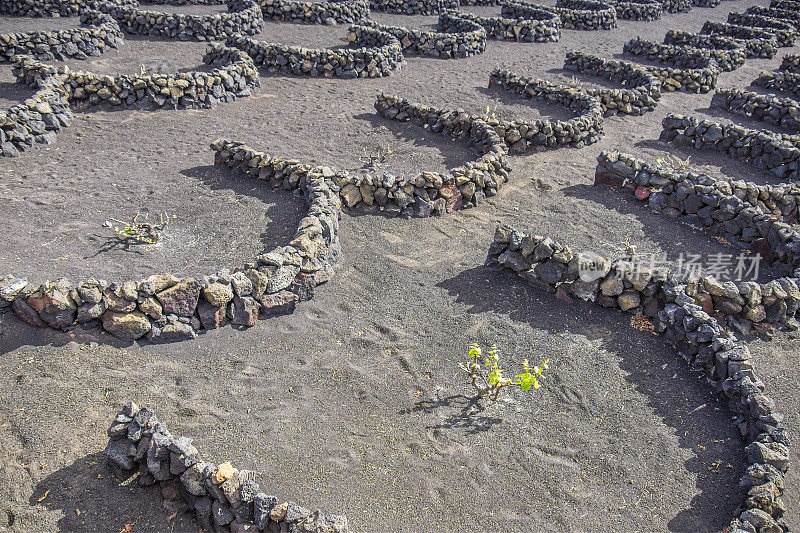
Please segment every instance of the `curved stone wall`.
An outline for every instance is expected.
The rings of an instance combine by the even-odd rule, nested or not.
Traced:
[[[353,207],[360,203],[368,205],[376,204],[387,214],[421,217],[444,214],[466,207],[477,206],[488,197],[494,196],[501,185],[507,181],[512,168],[508,161],[506,145],[492,126],[482,119],[460,111],[448,111],[412,103],[400,97],[380,94],[375,104],[378,114],[385,118],[402,122],[411,122],[436,134],[468,139],[473,147],[483,154],[479,159],[449,170],[448,175],[434,172],[422,172],[410,177],[395,176],[384,173],[380,176],[368,171],[352,177],[349,181],[334,185],[341,187],[339,193],[348,207]]]
[[[61,78],[54,70],[29,72],[24,67],[24,63],[33,60],[26,56],[17,56],[15,60],[14,72],[21,82],[36,89],[32,97],[21,103],[0,111],[0,156],[13,157],[30,148],[36,143],[50,144],[59,131],[70,124],[73,116]]]
[[[779,46],[784,47],[789,47],[793,45],[798,36],[797,28],[792,24],[783,20],[763,16],[754,14],[730,12],[727,21],[731,24],[765,29],[775,33]]]
[[[404,56],[399,42],[393,35],[371,27],[354,25],[350,27],[348,39],[353,49],[309,49],[301,47],[260,41],[241,36],[230,36],[225,45],[242,50],[252,58],[256,66],[265,69],[272,74],[287,74],[327,78],[336,77],[348,79],[359,78],[376,78],[390,75],[394,71],[400,69],[404,63]]]
[[[664,11],[671,13],[685,13],[691,11],[692,5],[691,0],[663,0],[661,1]]]
[[[800,7],[800,3],[796,0],[771,0],[769,7],[772,8],[781,9],[793,11],[797,11]]]
[[[644,66],[650,73],[658,77],[662,83],[662,90],[671,92],[681,90],[698,93],[707,93],[715,87],[720,72],[720,68],[707,52],[699,49],[691,49],[656,43],[639,38],[636,38],[624,44],[623,51],[635,56],[645,55],[649,60],[675,66]]]
[[[206,15],[192,15],[180,13],[167,13],[142,9],[135,1],[122,4],[106,1],[99,2],[98,7],[102,12],[110,15],[117,21],[121,28],[129,33],[174,39],[208,41],[223,39],[230,35],[239,34],[253,35],[259,33],[263,26],[262,12],[258,4],[253,0],[233,0],[228,3],[229,12]]]
[[[369,0],[371,9],[375,11],[394,13],[404,15],[433,15],[446,11],[459,9],[459,0]]]
[[[787,92],[796,95],[800,95],[800,74],[792,72],[780,71],[772,72],[764,71],[753,81],[752,85],[759,86],[769,89]]]
[[[522,0],[513,0],[502,4],[501,14],[505,17],[538,20],[541,9],[558,14],[561,20],[562,27],[566,29],[587,30],[598,30],[603,29],[608,30],[616,27],[616,9],[609,4],[588,0],[558,0],[555,7],[548,6],[532,3]]]
[[[663,4],[658,0],[607,0],[607,2],[615,7],[618,19],[649,21],[659,20],[664,9]]]
[[[781,98],[771,94],[765,95],[749,91],[737,89],[717,89],[711,103],[711,107],[716,107],[752,118],[773,125],[782,127],[794,133],[800,133],[800,102],[790,98]]]
[[[229,102],[240,96],[249,96],[253,88],[259,85],[258,72],[251,58],[244,52],[215,43],[208,45],[206,54],[203,59],[205,63],[215,67],[211,72],[182,72],[175,74],[143,74],[110,76],[81,71],[74,71],[65,66],[59,67],[57,71],[66,91],[70,103],[74,105],[87,104],[132,105],[146,101],[156,107],[189,108],[208,108],[219,102]],[[18,64],[19,76],[57,70],[52,67],[37,61],[23,61]]]
[[[786,72],[795,73],[800,73],[800,54],[785,54],[782,61],[779,70]]]
[[[693,5],[699,7],[710,8],[714,8],[720,5],[721,0],[691,0]]]
[[[315,285],[329,280],[340,254],[338,237],[339,197],[327,187],[326,181],[336,174],[325,169],[257,152],[240,143],[218,139],[211,145],[215,153],[214,165],[236,168],[249,176],[289,190],[298,189],[303,192],[309,207],[307,216],[301,220],[294,238],[290,243],[263,254],[231,273],[227,268],[201,279],[176,277],[169,274],[153,275],[143,280],[117,283],[91,279],[72,285],[68,280],[62,279],[37,286],[27,283],[26,278],[0,277],[0,308],[11,308],[20,319],[32,326],[66,329],[78,323],[94,322],[112,335],[124,340],[133,341],[145,336],[152,342],[167,342],[194,338],[199,331],[220,327],[229,321],[234,325],[253,326],[259,317],[293,312],[296,302],[311,298]]]
[[[624,89],[585,89],[587,93],[599,99],[605,115],[610,115],[620,113],[636,115],[640,115],[655,109],[661,97],[661,81],[642,67],[624,61],[608,60],[593,55],[575,51],[568,51],[565,58],[564,69],[583,73],[604,78],[631,87]]]
[[[370,17],[370,11],[368,3],[364,0],[349,0],[338,2],[331,1],[323,2],[286,0],[258,0],[264,19],[294,23],[311,24],[325,24],[332,25],[338,23],[353,24]]]
[[[755,39],[760,40],[774,41],[777,46],[781,46],[775,32],[762,28],[710,21],[706,21],[703,26],[700,33],[711,35],[722,35],[732,37],[736,39],[747,41]]]
[[[364,25],[381,30],[392,35],[398,39],[403,49],[403,53],[445,59],[470,57],[484,52],[486,48],[487,32],[479,23],[445,12],[439,15],[438,32],[407,29],[403,27],[382,25],[373,21],[363,21]]]
[[[83,0],[0,0],[0,14],[31,17],[63,17],[75,16],[79,14],[80,10],[94,4]]]
[[[796,144],[796,136],[793,141],[783,136],[760,130],[750,130],[734,124],[719,123],[714,121],[674,114],[670,114],[663,119],[661,139],[683,146],[691,146],[697,149],[710,149],[724,152],[733,158],[752,163],[758,170],[765,171],[784,181],[798,181],[800,163],[800,149]]]
[[[699,49],[707,51],[723,71],[732,71],[742,66],[748,56],[748,50],[741,42],[729,37],[714,35],[707,35],[685,32],[678,30],[669,30],[664,39],[664,44],[676,45],[695,50]],[[777,47],[771,47],[772,58],[777,51]]]
[[[732,51],[743,48],[748,58],[757,58],[772,59],[777,53],[777,42],[775,38],[765,39],[739,39],[714,32],[710,34],[700,33],[692,33],[679,30],[668,30],[664,40],[665,44],[687,45],[721,51]],[[710,30],[716,29],[714,25]]]
[[[557,42],[561,36],[561,24],[560,17],[555,13],[542,9],[529,9],[527,18],[515,18],[479,16],[464,12],[450,12],[451,15],[478,23],[487,31],[488,38],[498,40],[521,42]]]
[[[259,484],[252,480],[250,472],[234,468],[227,462],[218,466],[203,460],[192,439],[185,437],[174,437],[153,412],[130,402],[122,407],[107,431],[110,439],[103,453],[111,463],[127,474],[133,475],[138,472],[138,484],[142,486],[158,485],[163,498],[183,502],[193,512],[202,531],[230,532],[235,533],[262,531],[287,531],[313,533],[349,533],[348,521],[345,515],[325,515],[318,510],[312,512],[293,501],[279,503],[278,497],[261,492]]]
[[[746,9],[747,14],[759,15],[762,16],[786,21],[790,23],[796,28],[800,25],[800,13],[796,10],[790,10],[764,7],[756,5],[757,6],[752,6]]]
[[[31,55],[44,61],[53,60],[63,61],[68,58],[77,59],[85,59],[91,56],[98,56],[105,51],[107,47],[116,48],[118,43],[122,40],[122,33],[114,19],[97,11],[87,9],[81,13],[81,23],[84,27],[71,30],[47,31],[34,31],[26,33],[8,33],[0,36],[0,62],[9,61],[16,55]]]
[[[694,369],[702,372],[715,391],[727,397],[730,411],[738,416],[735,423],[743,436],[748,467],[739,484],[746,491],[742,504],[737,510],[729,528],[733,532],[756,531],[760,533],[789,531],[782,519],[785,509],[783,500],[784,478],[789,466],[789,440],[773,401],[764,394],[764,384],[754,372],[748,347],[729,332],[696,301],[695,294],[698,284],[687,285],[670,278],[668,272],[633,272],[625,258],[616,261],[593,254],[578,254],[549,238],[531,235],[500,225],[488,252],[487,264],[495,263],[512,270],[525,279],[567,299],[572,295],[583,300],[631,311],[644,309],[640,301],[655,301],[654,331],[671,343]],[[596,279],[586,280],[580,277],[580,263],[588,260],[599,266]],[[720,284],[709,285],[716,291]]]
[[[564,121],[545,119],[539,119],[532,122],[526,121],[516,121],[508,122],[494,119],[488,120],[509,147],[518,152],[537,146],[554,148],[565,145],[587,145],[598,141],[602,133],[604,110],[599,99],[578,88],[555,84],[541,79],[523,77],[506,69],[496,69],[490,74],[489,87],[497,86],[523,97],[545,101],[549,104],[563,106],[578,113],[575,118]]]

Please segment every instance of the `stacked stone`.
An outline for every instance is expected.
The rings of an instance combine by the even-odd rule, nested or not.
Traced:
[[[670,114],[662,122],[661,140],[674,142],[679,145],[692,146],[698,149],[711,149],[725,152],[730,156],[743,161],[750,162],[759,170],[767,172],[784,181],[797,181],[800,164],[800,149],[785,136],[777,135],[767,131],[747,129],[734,124],[725,124],[694,117]]]
[[[748,41],[753,40],[774,42],[776,46],[780,46],[775,32],[762,28],[710,21],[706,21],[703,26],[700,33],[710,35],[721,35],[731,37],[738,40]],[[764,43],[758,43],[757,46],[762,47]]]
[[[548,103],[565,107],[576,112],[577,117],[564,121],[541,119],[530,122],[526,121],[515,121],[509,122],[489,118],[488,123],[492,125],[508,146],[516,152],[522,152],[533,147],[554,148],[566,145],[582,146],[596,142],[601,138],[604,110],[599,99],[580,88],[555,84],[541,79],[524,77],[505,69],[496,69],[490,74],[489,87],[497,86],[526,98],[543,100]]]
[[[375,11],[393,13],[404,15],[432,15],[447,11],[459,9],[459,0],[370,0],[370,8]]]
[[[800,24],[800,11],[794,10],[781,9],[764,7],[765,6],[752,6],[746,9],[746,13],[768,17],[775,19],[784,20],[790,23],[797,28]]]
[[[171,433],[152,411],[130,402],[122,407],[107,431],[110,440],[103,453],[112,464],[128,476],[138,472],[138,483],[142,486],[159,485],[162,497],[185,504],[193,512],[202,531],[236,533],[263,531],[290,531],[298,533],[349,533],[348,521],[344,515],[326,515],[317,510],[312,512],[293,501],[280,503],[277,497],[262,492],[259,484],[251,479],[253,473],[235,468],[227,462],[217,465],[203,460],[192,439],[185,437],[173,437]]]
[[[765,385],[754,372],[749,350],[745,344],[739,341],[697,303],[691,286],[681,284],[662,272],[648,272],[633,268],[624,258],[614,261],[592,253],[574,255],[569,248],[546,237],[529,235],[502,225],[497,228],[486,263],[496,263],[515,272],[524,279],[569,298],[569,293],[581,299],[632,312],[640,312],[648,308],[660,308],[653,321],[654,331],[676,347],[693,368],[702,372],[717,393],[723,393],[728,399],[729,409],[738,416],[735,423],[743,436],[748,466],[740,484],[747,492],[743,503],[730,525],[730,530],[735,533],[781,533],[789,530],[782,518],[786,509],[783,499],[785,473],[789,466],[789,440],[773,401],[764,394]],[[591,265],[589,272],[582,271],[582,265]],[[642,306],[642,297],[649,303]]]
[[[487,34],[486,30],[478,23],[447,12],[439,14],[438,32],[409,29],[403,27],[382,25],[373,21],[362,21],[364,25],[389,33],[398,39],[405,54],[417,55],[445,59],[464,58],[473,56],[484,52],[486,48]]]
[[[691,0],[693,5],[698,7],[713,8],[719,6],[722,0]]]
[[[340,2],[331,1],[325,2],[287,0],[259,0],[260,5],[264,19],[294,23],[309,24],[321,24],[334,25],[338,23],[352,24],[369,18],[370,12],[368,3],[364,0],[351,0]]]
[[[82,0],[0,0],[0,14],[5,15],[11,15],[31,17],[57,17],[66,16],[66,17],[78,15],[82,9],[93,3]]]
[[[289,190],[300,189],[309,204],[308,215],[301,220],[293,241],[263,254],[231,273],[227,268],[201,279],[176,277],[168,274],[154,275],[143,280],[117,283],[91,279],[74,286],[67,280],[62,279],[37,286],[28,283],[25,278],[0,277],[0,311],[11,308],[20,319],[32,326],[67,330],[75,324],[95,323],[112,335],[124,340],[133,341],[145,336],[152,342],[168,342],[193,338],[202,330],[220,327],[229,321],[234,325],[254,326],[259,316],[271,316],[293,312],[296,302],[311,299],[315,286],[329,280],[340,254],[338,235],[339,197],[326,186],[325,169],[256,152],[241,143],[219,140],[211,144],[215,153],[215,164],[237,168],[249,176]]]
[[[692,5],[691,0],[663,0],[661,1],[664,11],[671,13],[685,13],[691,11]]]
[[[779,70],[786,72],[795,73],[800,73],[800,54],[786,54],[784,56]]]
[[[769,7],[772,8],[792,11],[796,11],[800,10],[800,2],[796,0],[772,0]]]
[[[759,86],[769,89],[786,92],[791,94],[800,95],[800,74],[792,72],[778,71],[774,72],[764,71],[752,83],[752,85]]]
[[[694,50],[700,49],[707,51],[711,58],[715,61],[722,71],[732,71],[742,67],[748,55],[747,48],[740,42],[728,37],[713,35],[705,35],[685,32],[678,30],[669,30],[664,39],[664,44],[676,45]],[[773,57],[777,49],[773,47]]]
[[[228,13],[219,13],[207,15],[192,15],[180,13],[167,13],[140,9],[138,2],[121,5],[115,2],[103,1],[98,4],[99,9],[104,13],[111,15],[127,33],[155,36],[186,41],[190,40],[207,41],[219,40],[235,34],[246,34],[251,35],[259,33],[263,26],[262,12],[258,4],[253,0],[233,0],[228,2]]]
[[[143,74],[110,76],[81,71],[73,71],[65,66],[59,67],[58,71],[71,104],[87,103],[91,105],[105,104],[116,105],[130,105],[147,102],[156,107],[187,108],[209,108],[219,102],[231,102],[237,97],[249,96],[254,88],[260,83],[257,69],[248,55],[239,50],[216,43],[208,45],[203,61],[216,68],[209,72],[182,72],[174,74]],[[46,71],[51,67],[34,60],[18,61],[14,60],[18,78]]]
[[[798,31],[795,25],[787,21],[755,14],[730,12],[727,20],[729,24],[739,25],[757,28],[762,28],[774,33],[780,47],[789,47],[793,45],[798,36]]]
[[[700,222],[704,231],[710,230],[759,254],[777,270],[783,270],[785,275],[763,284],[751,281],[717,283],[712,278],[703,278],[692,289],[692,293],[707,312],[716,316],[724,323],[743,333],[750,333],[753,328],[764,333],[771,331],[774,324],[797,330],[798,324],[795,318],[800,304],[800,290],[798,286],[800,233],[789,224],[776,220],[772,214],[764,211],[734,194],[732,185],[695,173],[679,173],[667,168],[650,165],[625,154],[603,152],[599,158],[594,182],[628,187],[641,201],[647,201],[650,208],[672,218],[685,218],[695,223]]]
[[[41,31],[5,34],[0,35],[0,62],[6,62],[11,61],[11,57],[17,55],[31,55],[41,60],[85,59],[91,56],[99,56],[109,47],[116,48],[118,43],[122,38],[122,34],[115,20],[109,16],[93,10],[85,10],[81,15],[82,28],[49,32]]]
[[[581,30],[609,30],[615,27],[617,19],[616,10],[613,5],[593,0],[557,0],[555,7],[537,4],[521,0],[512,0],[502,5],[501,15],[512,18],[520,18],[538,20],[540,10],[547,10],[560,16],[562,28]]]
[[[187,5],[222,5],[226,4],[226,0],[147,0],[151,3],[163,5],[176,5],[180,6]]]
[[[463,12],[450,12],[451,15],[470,20],[479,24],[487,31],[488,38],[498,40],[520,42],[557,42],[561,36],[561,26],[560,17],[556,14],[542,9],[537,10],[531,9],[527,18],[485,17]],[[533,12],[538,11],[538,15]]]
[[[743,50],[747,58],[757,58],[772,59],[777,53],[777,42],[774,38],[766,39],[738,39],[716,33],[712,34],[692,33],[679,30],[668,30],[664,40],[665,44],[688,45],[695,47],[730,53],[730,60],[718,55],[714,56],[720,65],[727,63],[735,64],[739,62],[739,50]]]
[[[448,111],[412,103],[396,96],[380,94],[374,106],[381,117],[402,122],[411,122],[434,133],[451,137],[465,138],[483,155],[477,160],[449,170],[448,175],[434,172],[422,172],[411,177],[395,176],[385,172],[379,175],[370,171],[336,181],[331,186],[334,190],[338,190],[345,204],[350,208],[362,203],[368,206],[375,204],[385,213],[410,217],[424,217],[448,213],[463,208],[480,205],[486,197],[494,196],[501,185],[507,181],[511,168],[508,161],[506,145],[492,127],[479,117],[472,116],[462,110]]]
[[[605,0],[616,8],[616,14],[618,19],[649,21],[659,20],[664,9],[662,3],[658,0]]]
[[[709,53],[703,50],[656,43],[639,38],[635,38],[624,44],[623,51],[635,56],[644,55],[650,60],[673,66],[642,66],[649,72],[659,78],[662,83],[662,90],[670,92],[681,90],[698,93],[706,93],[715,87],[721,70]]]
[[[738,89],[718,89],[711,102],[711,107],[718,107],[734,113],[740,114],[773,125],[782,127],[794,133],[800,133],[800,102],[790,98],[781,98],[772,94],[766,95]]]
[[[600,77],[629,86],[629,89],[585,89],[588,94],[595,97],[600,101],[605,116],[621,113],[635,115],[640,115],[655,109],[661,97],[661,82],[657,77],[651,74],[644,68],[625,61],[607,60],[593,55],[575,51],[568,51],[565,58],[564,69]]]
[[[462,6],[494,6],[501,5],[508,0],[460,0],[459,3]]]
[[[21,77],[20,81],[37,89],[31,98],[0,112],[0,156],[13,157],[33,146],[36,143],[50,144],[59,131],[70,124],[73,116],[62,80],[53,67],[45,71],[29,73]],[[18,65],[33,60],[23,55],[15,59]]]
[[[287,74],[329,78],[336,77],[348,79],[363,78],[375,78],[387,76],[404,65],[404,57],[399,41],[391,34],[369,27],[355,25],[350,27],[348,39],[354,49],[308,49],[303,47],[264,42],[241,36],[230,36],[225,45],[237,48],[247,53],[258,67],[266,69],[270,74]]]

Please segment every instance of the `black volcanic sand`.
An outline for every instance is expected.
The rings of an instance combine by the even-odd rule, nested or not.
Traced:
[[[577,250],[611,251],[627,240],[647,252],[735,253],[734,249],[689,226],[651,213],[627,192],[592,186],[598,152],[617,149],[652,160],[673,153],[722,177],[772,183],[772,178],[721,154],[679,149],[658,141],[661,119],[671,111],[747,123],[747,119],[708,108],[712,94],[667,93],[654,113],[607,118],[603,140],[589,147],[514,155],[511,181],[483,206],[441,218],[405,220],[373,215],[342,215],[343,258],[335,277],[292,315],[261,322],[246,332],[227,327],[175,345],[122,344],[106,334],[79,328],[68,334],[25,327],[10,313],[0,316],[0,518],[14,516],[14,531],[117,531],[132,523],[136,531],[196,531],[193,519],[162,506],[158,490],[119,484],[98,454],[106,444],[105,429],[121,403],[131,399],[156,410],[174,434],[192,436],[207,459],[256,470],[266,491],[311,507],[346,513],[355,531],[719,531],[725,528],[740,501],[737,481],[744,467],[742,444],[725,406],[660,337],[628,327],[629,316],[587,304],[571,304],[482,264],[498,221],[555,238]],[[0,256],[0,270],[39,281],[58,277],[136,279],[155,272],[202,274],[240,265],[262,249],[287,240],[304,211],[302,199],[211,167],[210,140],[226,136],[273,154],[346,169],[360,168],[364,151],[390,146],[394,154],[384,166],[391,172],[442,171],[477,157],[465,143],[377,117],[372,104],[378,91],[397,93],[422,104],[480,112],[495,105],[502,119],[573,116],[567,111],[486,90],[490,70],[503,65],[523,74],[568,82],[572,75],[562,71],[565,50],[578,49],[613,58],[634,35],[660,41],[670,27],[698,31],[706,19],[721,20],[755,2],[733,1],[648,23],[624,21],[613,31],[566,31],[558,44],[489,43],[486,54],[461,61],[409,57],[403,71],[379,80],[328,80],[264,75],[253,96],[201,111],[86,110],[48,147],[40,146],[4,163],[0,175],[0,226],[8,228]],[[522,359],[553,361],[540,391],[511,393],[482,413],[470,415],[469,389],[457,366],[472,341],[499,344],[512,375]],[[191,69],[199,66],[205,44],[128,38],[119,51],[69,66],[111,73],[150,68]],[[800,341],[783,333],[771,342],[751,342],[758,366],[794,437],[800,424],[794,364]],[[114,234],[102,222],[139,212],[176,214],[160,248],[131,251],[107,244]],[[268,22],[258,39],[307,46],[343,46],[347,27],[307,27]],[[775,68],[791,48],[772,60],[750,60],[740,70],[720,75],[720,86],[746,87],[762,70]],[[786,483],[789,524],[799,528],[797,478],[793,470]],[[374,14],[380,22],[417,27],[434,25],[437,18]],[[15,100],[8,85],[0,85],[0,98]],[[498,13],[498,8],[468,9],[473,12]],[[578,82],[607,83],[578,75]],[[5,29],[17,19],[0,18]]]

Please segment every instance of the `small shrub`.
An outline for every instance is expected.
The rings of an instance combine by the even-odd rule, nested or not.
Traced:
[[[540,388],[539,379],[544,371],[549,368],[549,360],[543,361],[541,365],[530,369],[527,359],[522,361],[524,371],[512,379],[506,378],[500,365],[499,350],[493,344],[484,357],[483,351],[478,344],[471,344],[467,355],[469,359],[466,363],[459,363],[460,367],[470,379],[472,387],[476,389],[479,398],[487,397],[495,402],[503,388],[516,386],[525,391]]]
[[[121,241],[128,245],[135,244],[156,244],[160,239],[164,229],[177,215],[170,216],[164,213],[159,213],[159,223],[149,223],[147,214],[144,215],[144,221],[140,221],[141,213],[136,213],[130,221],[126,222],[115,219],[110,220],[121,225],[113,227],[115,233]]]
[[[375,144],[370,152],[367,148],[363,148],[363,155],[359,158],[365,168],[376,167],[387,163],[394,155],[394,153],[390,146],[384,146],[380,144]]]

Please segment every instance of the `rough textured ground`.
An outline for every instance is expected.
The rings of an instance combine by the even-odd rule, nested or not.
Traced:
[[[602,149],[618,149],[654,159],[673,152],[722,176],[770,181],[751,167],[715,154],[679,150],[658,141],[661,118],[671,111],[720,117],[708,107],[712,95],[669,93],[653,114],[606,119],[604,139],[589,147],[515,155],[513,177],[494,199],[478,208],[439,219],[392,220],[373,213],[342,217],[343,258],[335,277],[293,315],[263,322],[246,332],[227,327],[180,344],[123,346],[104,334],[79,329],[69,334],[25,328],[11,313],[0,317],[0,531],[117,531],[132,523],[135,531],[195,531],[191,518],[162,507],[158,491],[118,485],[98,454],[105,444],[104,430],[119,404],[130,399],[154,408],[174,433],[194,437],[205,456],[256,470],[265,489],[304,504],[347,513],[356,531],[718,531],[726,526],[739,501],[737,481],[743,467],[743,450],[725,407],[659,337],[632,329],[621,313],[561,301],[509,275],[482,267],[495,224],[501,221],[549,235],[577,249],[611,250],[626,239],[649,251],[712,253],[732,250],[709,236],[649,212],[625,193],[592,186],[595,158]],[[486,90],[489,71],[499,66],[565,83],[572,75],[561,70],[566,49],[589,50],[609,58],[621,53],[623,42],[637,35],[660,41],[669,27],[698,31],[706,19],[719,20],[754,3],[748,0],[666,17],[652,23],[621,21],[613,32],[565,31],[561,42],[546,44],[489,43],[486,54],[454,62],[410,57],[404,70],[381,80],[329,80],[264,76],[255,95],[206,111],[86,111],[50,145],[2,162],[0,226],[7,228],[0,255],[0,271],[42,280],[59,276],[125,279],[154,272],[201,273],[239,264],[292,231],[303,203],[287,194],[258,188],[232,173],[212,169],[208,141],[224,135],[273,154],[349,169],[359,168],[364,149],[390,145],[394,153],[386,168],[399,172],[448,169],[474,157],[465,144],[376,117],[372,105],[378,91],[394,92],[423,103],[478,112],[495,105],[503,118],[549,116],[565,112]],[[516,394],[477,416],[469,416],[468,389],[456,366],[472,341],[497,342],[510,359],[553,360],[545,385],[537,394]],[[200,66],[204,45],[135,38],[116,52],[70,66],[112,73],[151,69],[191,69]],[[752,342],[759,367],[796,440],[800,421],[795,364],[800,340],[784,334],[773,342]],[[137,253],[103,245],[110,232],[101,223],[143,210],[176,214],[163,248]],[[305,27],[267,22],[259,39],[311,46],[342,46],[345,27]],[[748,61],[742,69],[721,75],[720,86],[747,86],[762,69],[777,67],[778,59]],[[25,98],[5,66],[0,66],[0,104]],[[380,22],[429,28],[436,18],[374,14]],[[797,475],[788,477],[789,523],[800,528]],[[24,19],[0,18],[2,32]],[[472,12],[497,13],[500,8],[469,8]]]

